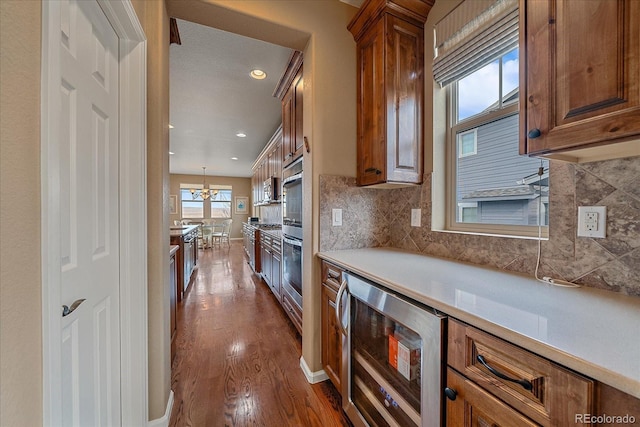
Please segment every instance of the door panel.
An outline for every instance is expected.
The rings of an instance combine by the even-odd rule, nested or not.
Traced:
[[[61,39],[60,59],[61,69],[61,125],[59,139],[59,181],[61,269],[61,304],[69,306],[79,299],[86,300],[62,319],[62,357],[63,389],[62,400],[64,425],[84,425],[101,426],[120,424],[119,260],[118,151],[118,38],[98,4],[92,1],[69,1],[62,4],[60,21]]]

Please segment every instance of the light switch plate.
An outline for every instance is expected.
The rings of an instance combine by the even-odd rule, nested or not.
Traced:
[[[342,226],[342,209],[332,209],[332,226]]]
[[[421,209],[411,209],[411,226],[414,227],[420,227],[421,225]]]
[[[577,235],[581,237],[602,238],[606,238],[606,206],[578,206],[578,226]]]

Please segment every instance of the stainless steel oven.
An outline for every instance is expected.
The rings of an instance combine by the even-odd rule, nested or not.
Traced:
[[[283,276],[282,284],[283,288],[291,297],[301,310],[302,308],[302,254],[303,256],[302,240],[287,236],[283,236],[282,246]]]
[[[283,170],[282,195],[283,226],[282,230],[284,234],[298,239],[302,239],[303,212],[303,183],[302,158]]]
[[[344,409],[354,426],[442,426],[442,393],[443,349],[442,340],[445,335],[446,317],[431,308],[416,303],[350,273],[345,273],[343,282],[337,294],[336,315],[343,334],[342,400]]]

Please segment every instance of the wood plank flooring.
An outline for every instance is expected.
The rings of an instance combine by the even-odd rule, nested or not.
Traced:
[[[177,353],[172,366],[172,389],[174,393],[174,404],[169,426],[350,426],[340,407],[339,395],[329,381],[313,385],[307,382],[299,366],[301,351],[300,337],[266,284],[253,274],[248,265],[240,242],[232,242],[231,248],[212,248],[199,252],[197,277],[178,309]]]

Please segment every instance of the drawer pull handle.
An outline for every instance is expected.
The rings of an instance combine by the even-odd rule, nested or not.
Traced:
[[[455,401],[457,397],[457,393],[455,390],[448,387],[446,387],[444,391],[445,394],[448,399],[452,401]]]
[[[498,371],[489,365],[487,363],[482,355],[478,355],[477,360],[488,369],[491,373],[500,378],[507,381],[514,382],[520,385],[527,390],[532,390],[533,387],[530,381],[523,379],[514,379]]]

